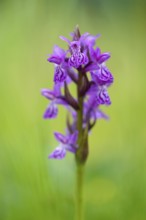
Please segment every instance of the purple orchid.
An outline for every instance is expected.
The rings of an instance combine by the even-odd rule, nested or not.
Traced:
[[[56,132],[54,133],[56,140],[60,143],[58,147],[49,155],[49,158],[58,159],[63,159],[66,155],[66,151],[71,151],[69,152],[75,153],[77,149],[77,144],[76,144],[78,136],[78,131],[76,131],[72,134],[69,134],[65,136],[60,133]]]
[[[110,105],[111,103],[110,98],[108,94],[107,87],[106,85],[103,86],[97,85],[95,82],[90,88],[87,94],[90,95],[91,101],[93,101],[93,105]]]
[[[101,85],[111,85],[109,84],[113,83],[113,77],[111,73],[106,66],[102,65],[98,70],[94,71],[91,72],[92,79],[98,86],[98,84]]]
[[[101,64],[106,61],[110,58],[110,53],[106,52],[105,53],[101,53],[101,52],[100,48],[97,47],[94,51],[94,48],[90,47],[90,57],[93,62],[98,62],[96,63]]]
[[[53,54],[48,57],[50,58],[46,59],[50,62],[54,63],[55,65],[54,80],[55,83],[60,83],[65,81],[67,76],[67,72],[66,67],[67,66],[65,60],[66,52],[64,50],[57,46],[54,46]]]
[[[86,65],[88,62],[87,52],[85,49],[82,53],[81,48],[81,44],[80,40],[76,41],[73,41],[71,42],[66,38],[62,36],[60,38],[68,43],[69,47],[69,50],[71,54],[71,57],[69,59],[69,66],[73,67],[77,69],[78,68],[82,65]]]
[[[43,117],[45,118],[43,119],[52,119],[57,117],[58,113],[58,109],[57,104],[67,105],[66,101],[62,98],[61,93],[60,87],[59,85],[55,85],[53,90],[46,89],[42,89],[41,92],[42,95],[51,101],[46,110]]]
[[[66,53],[65,51],[56,45],[57,46],[54,46],[53,54],[49,56],[48,60],[47,58],[48,61],[59,65],[63,63],[65,59]]]
[[[103,105],[109,106],[111,103],[110,97],[108,91],[109,86],[113,83],[114,79],[109,69],[107,68],[106,63],[111,57],[110,53],[106,52],[102,53],[99,47],[95,47],[96,41],[100,35],[92,35],[88,33],[85,33],[81,35],[78,26],[75,30],[71,35],[72,39],[70,40],[62,36],[60,38],[67,43],[69,49],[64,50],[58,46],[54,46],[53,54],[49,55],[48,61],[54,64],[55,71],[54,74],[54,86],[53,90],[46,89],[42,89],[41,94],[47,98],[50,102],[44,114],[44,119],[49,119],[56,118],[58,114],[58,104],[59,104],[65,107],[68,113],[66,135],[63,135],[57,132],[54,133],[55,137],[59,143],[59,145],[49,156],[49,158],[57,159],[61,159],[65,157],[67,150],[75,155],[77,163],[83,163],[86,161],[88,154],[88,134],[95,124],[98,119],[108,119],[108,116],[100,110],[100,106]],[[74,84],[76,86],[77,96],[73,96],[70,90],[70,84]]]
[[[69,60],[69,65],[76,68],[81,67],[79,66],[84,65],[88,63],[87,51],[86,53],[86,51],[82,52],[81,51],[81,47],[78,41],[74,41],[70,43],[70,47],[71,53],[72,54]]]

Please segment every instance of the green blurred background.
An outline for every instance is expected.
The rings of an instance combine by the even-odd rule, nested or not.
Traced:
[[[108,64],[115,78],[115,82],[109,91],[113,104],[108,108],[103,108],[110,117],[110,121],[99,121],[90,136],[90,155],[86,167],[84,191],[85,205],[85,219],[114,220],[146,220],[146,116],[146,60],[146,0],[64,0],[60,1],[54,0],[0,0],[0,7],[0,96],[0,220],[46,220],[50,219],[57,220],[72,220],[74,215],[75,164],[73,156],[69,153],[64,161],[47,160],[47,156],[53,150],[57,143],[52,135],[54,130],[64,132],[65,126],[65,111],[60,108],[60,114],[56,120],[46,121],[41,118],[48,103],[40,94],[40,88],[52,87],[53,67],[46,60],[48,54],[52,52],[53,45],[57,44],[65,48],[65,44],[57,37],[61,35],[68,36],[78,23],[82,33],[87,32],[94,34],[101,33],[101,37],[97,42],[103,51],[111,51],[112,57]]]

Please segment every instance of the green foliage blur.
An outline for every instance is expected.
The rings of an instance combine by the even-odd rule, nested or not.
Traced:
[[[59,116],[56,120],[46,121],[41,118],[48,103],[40,94],[41,88],[52,88],[53,66],[46,61],[47,57],[52,51],[53,45],[58,44],[66,49],[66,44],[58,39],[59,35],[69,36],[77,23],[79,25],[82,33],[87,32],[94,34],[100,33],[101,37],[97,42],[103,51],[110,51],[112,56],[108,64],[115,78],[115,82],[109,90],[112,102],[111,106],[102,109],[110,116],[109,122],[100,120],[90,135],[90,153],[86,167],[84,190],[85,206],[85,220],[146,220],[146,214],[146,110],[146,34],[146,0],[84,0],[64,0],[60,1],[54,0],[2,0],[0,4],[0,120],[0,220],[74,220],[75,165],[74,158],[70,153],[63,161],[48,160],[48,155],[57,144],[53,135],[54,130],[64,133],[66,113],[61,107]]]

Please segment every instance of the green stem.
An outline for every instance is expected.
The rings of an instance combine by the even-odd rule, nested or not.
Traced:
[[[76,154],[76,196],[76,211],[75,220],[83,220],[83,200],[82,196],[83,192],[83,173],[84,165],[81,160],[81,153],[83,146],[81,146],[81,140],[83,136],[83,126],[82,128],[83,120],[83,98],[80,94],[80,88],[82,84],[82,73],[83,72],[79,71],[78,86],[77,91],[77,95],[79,107],[79,109],[77,113],[77,128],[79,133],[78,134],[78,150]]]
[[[77,123],[77,127],[79,132],[79,136],[78,141],[80,138],[81,137],[82,137],[83,130],[82,126],[83,116],[83,98],[84,97],[80,96],[80,87],[82,83],[82,73],[83,72],[79,71],[79,75],[78,84],[77,93],[78,99],[79,109],[77,115],[78,118]]]
[[[83,179],[84,165],[80,165],[78,164],[76,168],[77,168],[76,171],[76,214],[75,218],[76,216],[75,220],[83,220]]]
[[[83,98],[80,94],[80,88],[82,84],[82,73],[83,72],[79,71],[78,76],[79,77],[78,80],[77,95],[78,102],[79,108],[77,112],[77,122],[78,138],[78,149],[76,153],[76,160],[77,164],[80,164],[81,162],[81,153],[83,146],[80,145],[82,145],[81,142],[83,134],[83,126],[82,128],[83,120]]]

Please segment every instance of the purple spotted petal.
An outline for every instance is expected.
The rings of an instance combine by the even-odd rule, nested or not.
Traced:
[[[98,104],[101,104],[104,105],[102,104],[109,105],[111,104],[110,98],[108,94],[107,89],[103,87],[99,88],[96,98]]]
[[[60,146],[56,148],[49,156],[50,159],[59,159],[57,160],[63,159],[66,155],[66,151],[64,147]]]
[[[86,65],[88,62],[88,58],[86,54],[84,53],[78,52],[80,53],[75,53],[70,57],[69,61],[69,65],[75,68],[77,68],[82,65]]]
[[[54,91],[52,91],[48,89],[42,89],[41,92],[42,95],[46,97],[46,98],[50,100],[54,100],[55,96]]]
[[[54,135],[57,141],[63,144],[67,144],[69,140],[68,141],[68,137],[61,134],[62,133],[54,132]]]
[[[111,73],[110,72],[107,67],[103,66],[105,67],[102,67],[98,70],[91,73],[92,76],[92,80],[98,84],[101,85],[108,85],[112,83],[113,81],[113,77]]]
[[[65,81],[67,76],[66,70],[62,68],[58,65],[58,66],[55,67],[54,80],[55,83],[58,84],[56,83],[61,83]]]
[[[43,119],[52,119],[57,117],[58,111],[57,105],[54,103],[52,101],[46,110],[43,117],[45,118]]]
[[[65,57],[66,54],[64,50],[57,46],[54,46],[53,54],[49,56],[51,57],[48,58],[48,61],[59,65],[60,64],[64,61]]]

